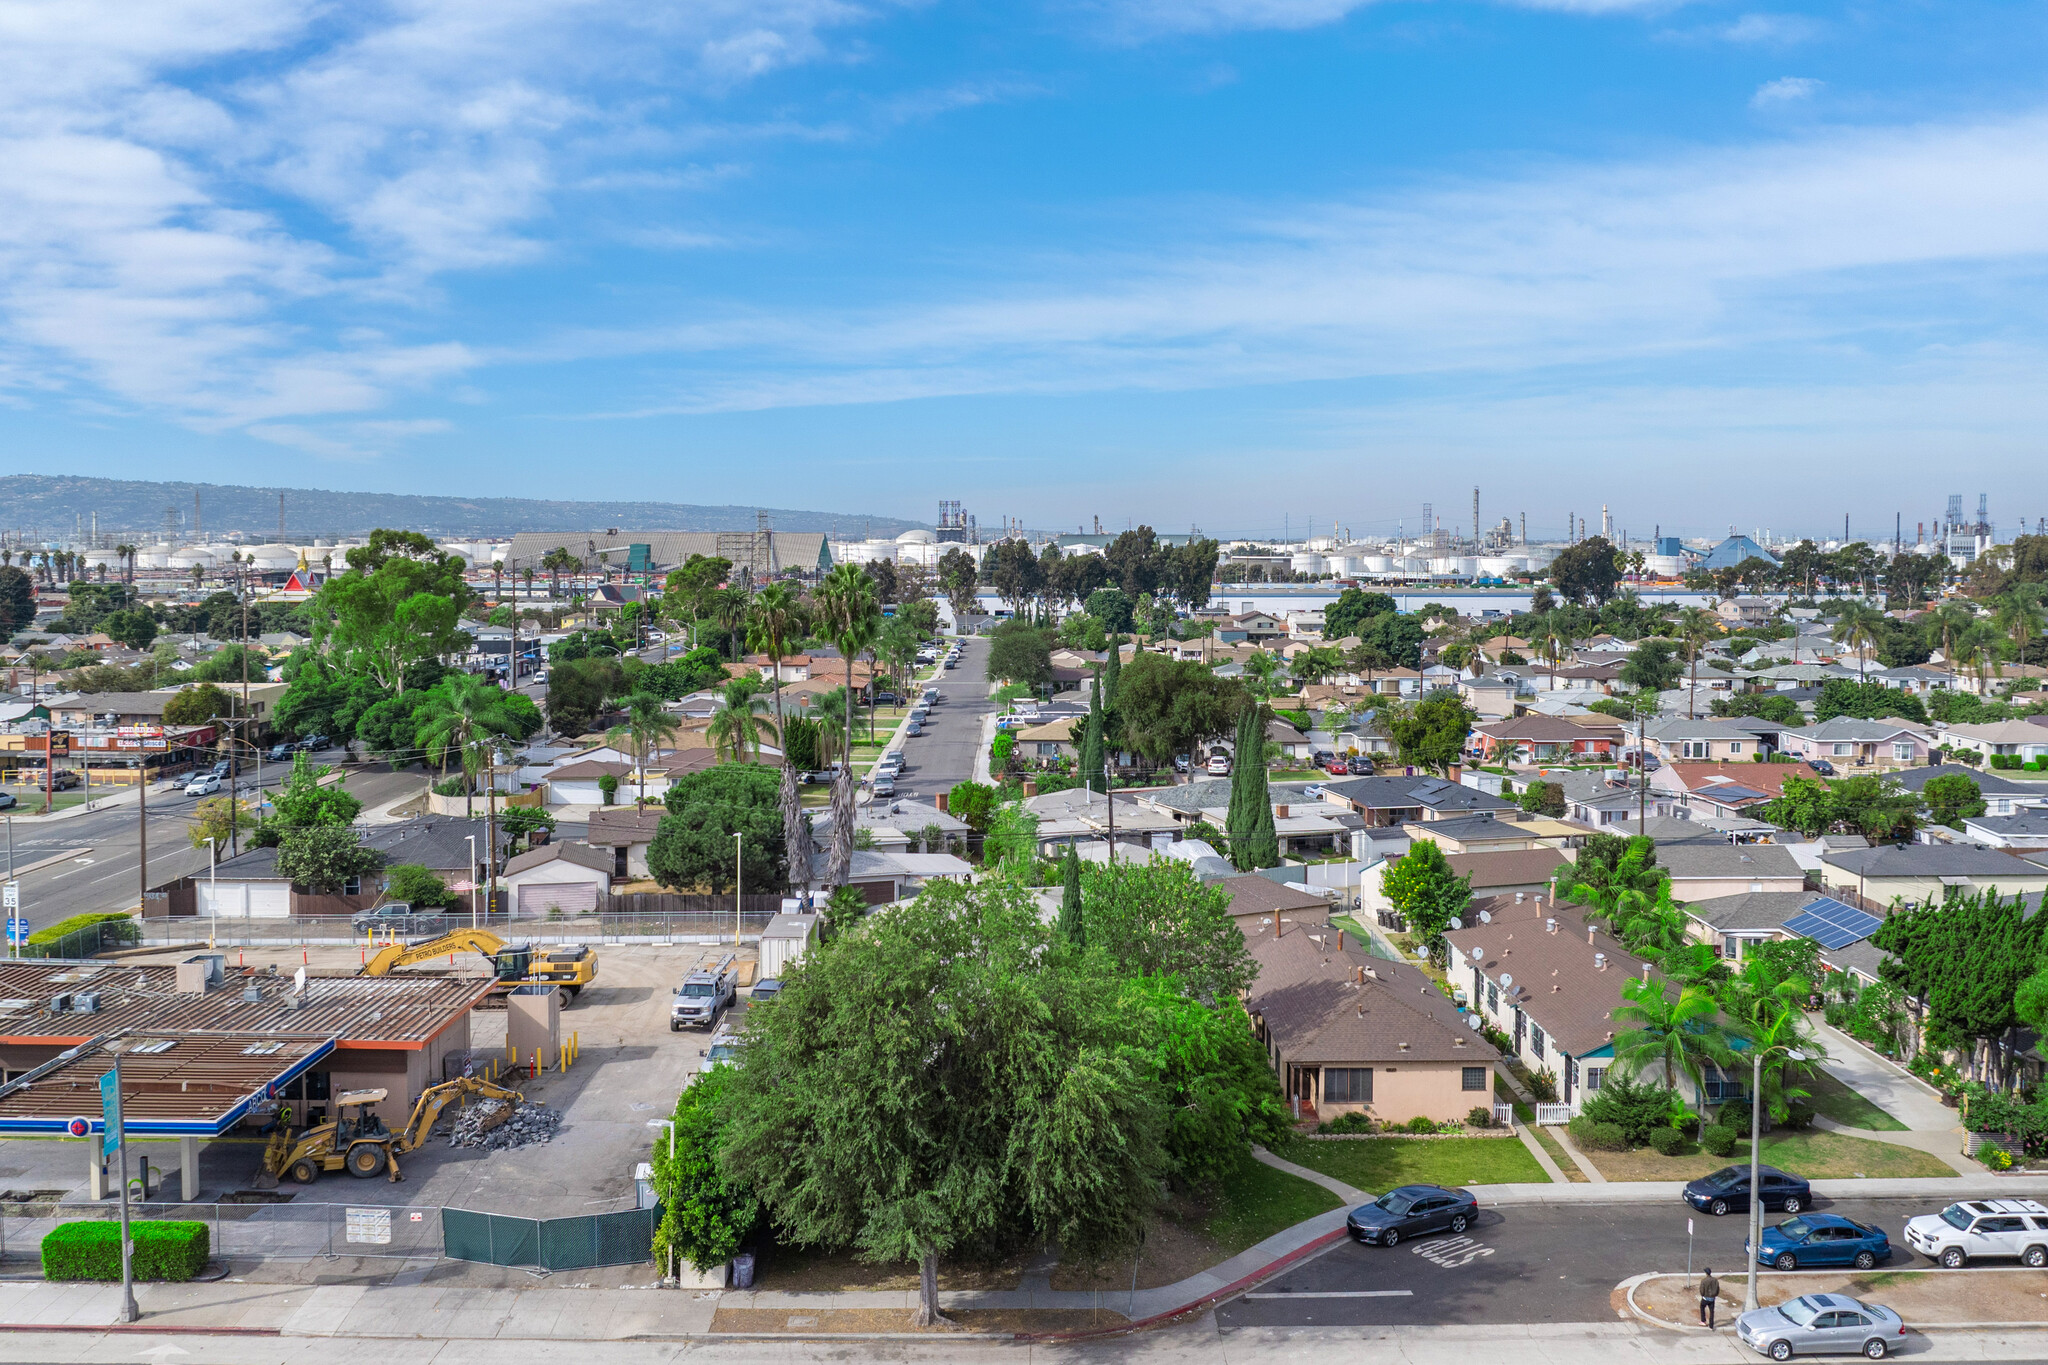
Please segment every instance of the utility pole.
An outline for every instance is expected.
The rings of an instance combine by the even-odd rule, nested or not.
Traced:
[[[145,914],[148,893],[146,807],[147,769],[148,750],[144,749],[140,751],[138,784],[139,909],[138,914]]]

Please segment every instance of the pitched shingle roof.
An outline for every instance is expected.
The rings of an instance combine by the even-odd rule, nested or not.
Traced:
[[[1248,945],[1260,971],[1246,1001],[1247,1010],[1263,1018],[1269,1034],[1288,1060],[1315,1064],[1449,1062],[1491,1066],[1499,1055],[1477,1032],[1464,1026],[1457,1007],[1418,969],[1372,957],[1359,950],[1353,937],[1339,949],[1337,929],[1318,931],[1295,926],[1278,935],[1263,931],[1248,931]]]
[[[1610,936],[1595,930],[1590,943],[1579,907],[1534,899],[1518,904],[1508,897],[1496,897],[1486,908],[1493,922],[1472,925],[1445,935],[1457,951],[1460,975],[1469,980],[1475,946],[1482,951],[1477,965],[1487,979],[1497,982],[1503,973],[1513,977],[1513,987],[1501,991],[1503,1000],[1518,1005],[1567,1052],[1582,1057],[1610,1045],[1615,1033],[1624,1029],[1612,1019],[1612,1010],[1626,1001],[1621,989],[1631,980],[1641,978],[1645,964]],[[1596,967],[1595,954],[1605,954],[1606,970]],[[1545,918],[1556,918],[1556,932],[1546,930]]]

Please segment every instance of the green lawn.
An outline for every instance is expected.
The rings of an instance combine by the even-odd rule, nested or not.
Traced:
[[[1858,1092],[1828,1073],[1816,1070],[1812,1078],[1799,1084],[1812,1093],[1810,1102],[1817,1113],[1845,1126],[1876,1131],[1906,1131],[1908,1127]]]
[[[1549,1177],[1518,1139],[1470,1137],[1427,1139],[1373,1138],[1316,1141],[1305,1139],[1291,1144],[1285,1156],[1296,1163],[1333,1176],[1357,1188],[1376,1193],[1407,1183],[1430,1183],[1450,1186],[1525,1182],[1548,1183]]]
[[[1228,1179],[1207,1204],[1208,1213],[1201,1231],[1229,1257],[1293,1225],[1340,1205],[1337,1195],[1316,1184],[1247,1158],[1237,1172]]]

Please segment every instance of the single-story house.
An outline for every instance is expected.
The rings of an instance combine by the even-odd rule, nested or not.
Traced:
[[[2020,720],[2007,720],[1987,724],[1950,726],[1942,735],[1943,743],[1952,748],[1959,747],[1971,749],[1986,757],[2001,756],[2016,757],[2027,762],[2048,757],[2048,729]]]
[[[598,809],[590,813],[585,842],[593,848],[608,850],[613,860],[611,875],[617,880],[642,879],[649,876],[646,855],[666,808],[652,803],[644,807],[629,804]]]
[[[1848,717],[1837,717],[1814,725],[1783,731],[1779,739],[1780,752],[1796,759],[1829,761],[1837,767],[1916,767],[1928,762],[1932,746],[1928,730],[1903,720],[1865,720]]]
[[[600,779],[609,775],[617,784],[610,800],[631,800],[636,792],[635,765],[628,761],[610,761],[599,759],[585,759],[557,767],[550,772],[547,782],[548,802],[552,805],[586,805],[601,806],[607,802]],[[648,795],[658,798],[668,786],[665,775],[659,777],[649,773]]]
[[[979,837],[965,821],[934,805],[900,800],[857,805],[854,816],[856,829],[868,830],[874,848],[891,852],[958,852],[979,841]],[[820,847],[827,847],[833,822],[829,807],[814,811],[813,840]],[[1124,806],[1118,805],[1120,818]]]
[[[2048,849],[2048,810],[2032,809],[2019,813],[2000,816],[1987,815],[1964,818],[1964,834],[1977,842],[1996,849],[2021,848],[2033,850]]]
[[[1067,716],[1017,730],[1015,736],[1017,751],[1024,759],[1042,762],[1065,759],[1078,761],[1080,743],[1086,727],[1086,717]]]
[[[949,854],[916,854],[854,849],[845,884],[860,889],[871,907],[914,897],[929,879],[972,880],[974,865]],[[835,885],[829,875],[829,853],[822,849],[813,855],[813,881],[827,894]]]
[[[1986,804],[1986,816],[2010,815],[2023,810],[2048,808],[2048,784],[2015,781],[1995,771],[1983,771],[1957,764],[1937,764],[1888,773],[1887,778],[1901,785],[1905,790],[1917,794],[1923,792],[1927,783],[1937,777],[1963,775],[1975,783]]]
[[[1493,1067],[1500,1054],[1476,1031],[1466,1027],[1458,1007],[1419,969],[1373,957],[1355,939],[1339,944],[1339,931],[1327,925],[1268,927],[1254,918],[1240,922],[1259,973],[1243,1002],[1292,1109],[1301,1116],[1328,1119],[1355,1112],[1388,1122],[1405,1122],[1419,1116],[1436,1120],[1463,1119],[1472,1108],[1493,1106]]]
[[[1954,689],[1957,681],[1956,675],[1951,671],[1926,665],[1911,665],[1867,673],[1865,680],[1918,696],[1927,697],[1937,692]]]
[[[1535,849],[1555,847],[1556,843],[1541,836],[1534,822],[1497,817],[1492,811],[1475,815],[1427,822],[1411,822],[1403,827],[1412,842],[1427,840],[1437,843],[1445,854],[1467,854]],[[1545,822],[1544,829],[1557,828],[1551,822]]]
[[[166,904],[170,915],[193,914],[201,917],[266,918],[353,913],[376,906],[384,897],[385,875],[351,879],[335,894],[314,894],[296,887],[276,869],[277,848],[250,849],[169,885]],[[467,893],[478,870],[471,862],[472,850],[479,863],[487,855],[489,827],[485,818],[433,817],[359,827],[360,846],[384,853],[387,867],[418,864],[437,874],[452,890]],[[501,849],[507,841],[501,829],[499,836]]]
[[[1748,763],[1759,750],[1759,739],[1745,728],[1718,719],[1673,719],[1647,722],[1644,728],[1645,742],[1664,763],[1736,761]]]
[[[1297,922],[1321,927],[1328,919],[1332,908],[1331,898],[1307,889],[1300,883],[1283,883],[1255,873],[1224,878],[1215,884],[1231,896],[1228,914],[1242,925],[1249,921],[1264,921],[1271,930],[1275,916],[1279,917],[1278,932],[1290,932]]]
[[[1586,726],[1561,717],[1525,715],[1507,719],[1484,721],[1474,727],[1468,747],[1482,763],[1522,766],[1552,763],[1568,763],[1591,755],[1602,760],[1610,756],[1616,742],[1616,730]]]
[[[500,879],[517,914],[526,917],[591,914],[604,909],[616,856],[613,848],[596,848],[584,843],[567,841],[543,845],[509,861]]]
[[[1672,816],[1680,804],[1673,796],[1644,785],[1639,787],[1626,770],[1576,771],[1547,776],[1563,787],[1567,819],[1598,831],[1623,822]]]
[[[1735,844],[1723,842],[1689,841],[1657,846],[1657,862],[1670,876],[1673,899],[1690,902],[1752,892],[1797,892],[1805,889],[1804,873],[1788,849],[1774,844]]]
[[[1449,854],[1445,860],[1454,876],[1471,876],[1470,889],[1473,900],[1484,900],[1499,896],[1536,895],[1546,891],[1558,868],[1573,861],[1571,853],[1544,846],[1517,850]]]
[[[1970,894],[1990,888],[2007,895],[2048,890],[2048,869],[2009,852],[1968,843],[1891,845],[1833,851],[1822,856],[1820,871],[1825,884],[1838,895],[1854,894],[1866,902],[1886,907],[1898,899],[1910,904],[1941,900],[1951,893]]]
[[[1482,812],[1519,813],[1519,806],[1500,797],[1447,779],[1421,773],[1342,779],[1321,784],[1323,801],[1357,813],[1371,826],[1397,826],[1455,818]]]
[[[1745,892],[1688,903],[1684,907],[1689,939],[1712,945],[1720,956],[1737,961],[1757,944],[1786,937],[1781,926],[1814,902],[1824,898],[1820,891],[1786,891]]]

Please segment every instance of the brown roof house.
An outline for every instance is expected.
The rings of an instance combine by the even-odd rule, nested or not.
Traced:
[[[1228,914],[1248,933],[1255,932],[1262,924],[1269,933],[1277,927],[1284,934],[1298,923],[1321,927],[1331,912],[1331,898],[1305,889],[1303,884],[1282,883],[1261,875],[1248,874],[1224,878],[1216,884],[1231,895]]]
[[[590,813],[585,842],[612,859],[611,876],[620,880],[644,879],[649,876],[646,854],[667,808],[659,803],[642,807],[631,805],[601,808]]]
[[[501,879],[521,918],[594,914],[606,907],[615,855],[611,849],[594,848],[579,842],[548,843],[508,861]]]
[[[1351,936],[1332,926],[1295,926],[1277,934],[1252,920],[1241,920],[1259,973],[1244,1002],[1290,1104],[1303,1116],[1327,1120],[1353,1111],[1396,1124],[1422,1116],[1438,1121],[1465,1118],[1474,1107],[1492,1108],[1495,1049],[1465,1022],[1457,1006],[1419,969],[1373,957]]]
[[[1540,896],[1515,896],[1473,903],[1463,928],[1446,933],[1453,953],[1452,979],[1467,989],[1484,1020],[1514,1040],[1515,1053],[1531,1072],[1548,1072],[1556,1081],[1560,1109],[1537,1115],[1540,1121],[1560,1121],[1563,1113],[1577,1114],[1587,1094],[1596,1092],[1615,1063],[1614,1038],[1626,1028],[1612,1018],[1613,1009],[1627,1002],[1622,987],[1648,973],[1649,965],[1583,919],[1579,907]],[[1708,1093],[1710,1103],[1738,1092],[1710,1071]]]

